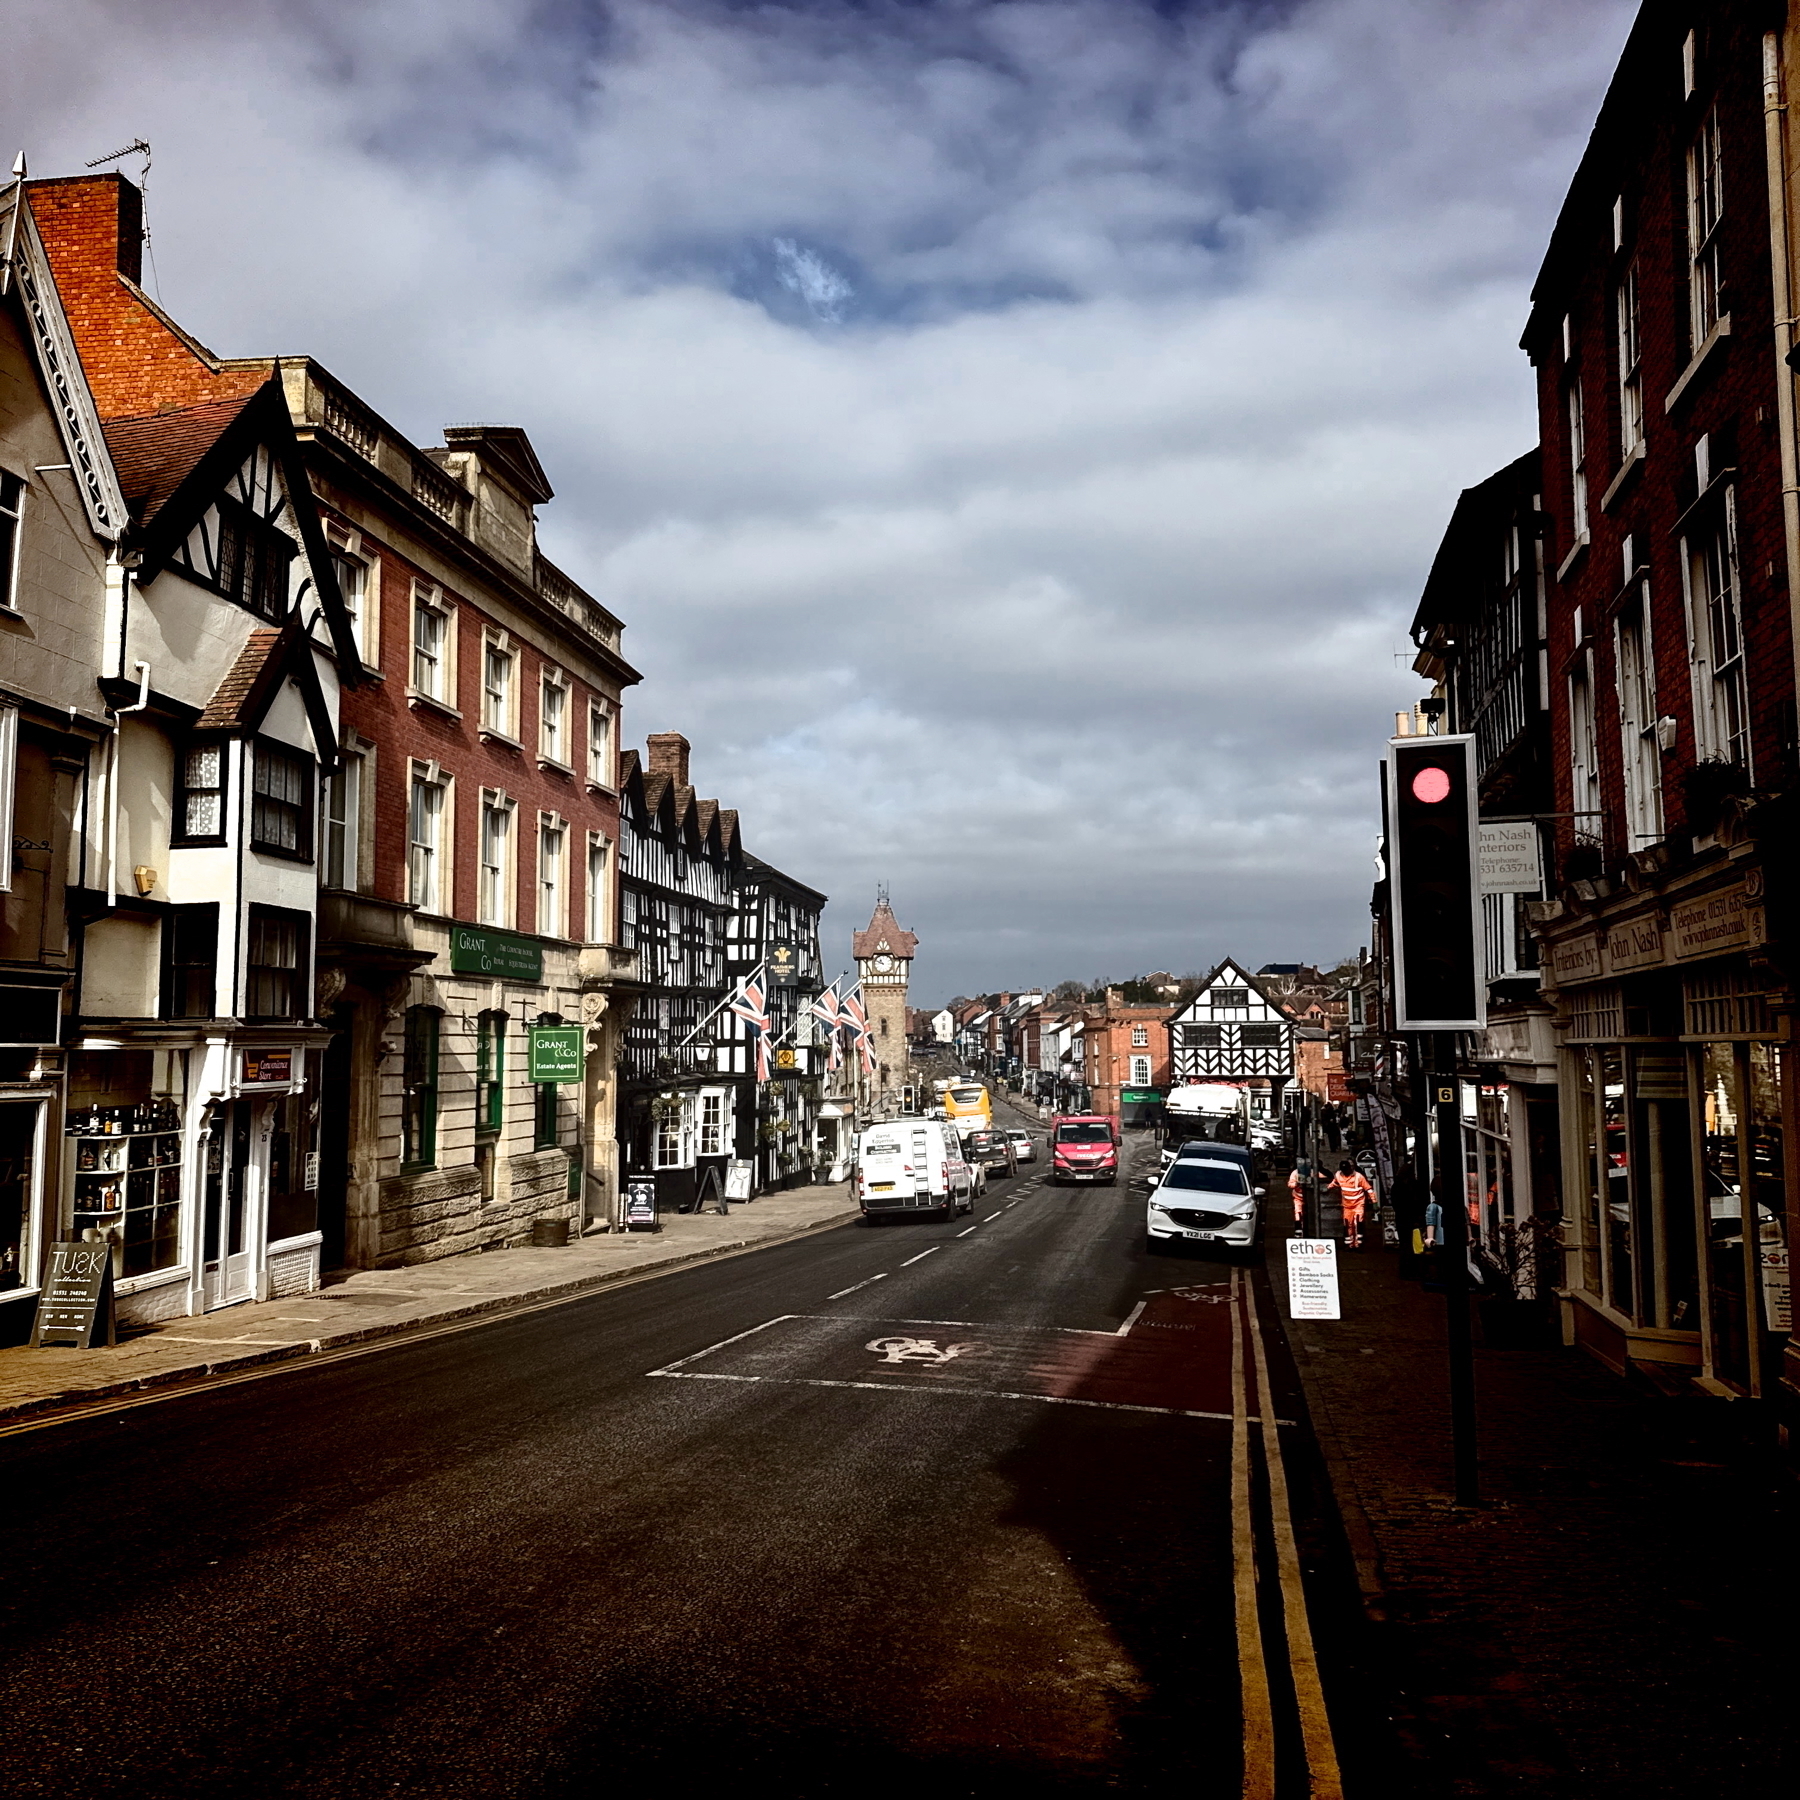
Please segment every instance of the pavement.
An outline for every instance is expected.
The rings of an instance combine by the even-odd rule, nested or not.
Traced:
[[[1795,1491],[1770,1455],[1758,1451],[1731,1404],[1643,1394],[1576,1348],[1476,1349],[1482,1505],[1468,1510],[1452,1504],[1442,1298],[1401,1277],[1392,1251],[1342,1254],[1343,1318],[1285,1324],[1396,1714],[1398,1737],[1427,1794],[1597,1799],[1800,1792],[1791,1696],[1800,1688],[1790,1600]],[[1284,1245],[1272,1231],[1268,1272],[1280,1292]]]
[[[245,1304],[148,1328],[130,1328],[117,1345],[83,1351],[57,1346],[0,1349],[0,1420],[113,1400],[139,1391],[212,1378],[558,1298],[766,1245],[853,1220],[859,1212],[849,1183],[790,1189],[733,1206],[728,1214],[664,1214],[660,1232],[595,1233],[554,1249],[525,1247],[468,1255],[405,1267],[328,1274],[320,1291],[273,1301]]]

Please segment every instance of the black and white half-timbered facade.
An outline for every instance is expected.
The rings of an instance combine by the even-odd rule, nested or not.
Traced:
[[[1280,1005],[1242,967],[1228,958],[1211,971],[1196,994],[1170,1021],[1173,1086],[1217,1082],[1250,1083],[1276,1095],[1294,1073],[1294,1026]]]
[[[692,1201],[703,1171],[740,1155],[740,1095],[745,1080],[754,1081],[754,1061],[735,1021],[721,1009],[730,989],[725,949],[742,865],[735,813],[697,796],[688,781],[689,743],[677,733],[651,736],[647,764],[633,750],[623,754],[620,800],[620,932],[623,949],[636,952],[639,985],[633,1017],[625,1030],[617,1129],[625,1177],[655,1175],[659,1206],[666,1211]]]
[[[740,1091],[740,1118],[754,1121],[755,1180],[761,1190],[800,1185],[828,1176],[842,1161],[854,1111],[849,1054],[836,1073],[829,1069],[829,1033],[809,1010],[825,984],[820,947],[820,920],[827,898],[753,855],[745,854],[738,882],[735,911],[728,926],[727,969],[732,981],[761,969],[770,1025],[769,1079],[758,1094],[752,1057],[750,1079]],[[752,1028],[734,1017],[734,1044],[747,1051]]]

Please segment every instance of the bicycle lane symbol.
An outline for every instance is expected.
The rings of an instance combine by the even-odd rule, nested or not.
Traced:
[[[986,1357],[991,1353],[988,1346],[978,1342],[951,1343],[940,1347],[936,1339],[907,1336],[891,1336],[870,1340],[864,1349],[879,1356],[883,1366],[912,1368],[916,1371],[940,1368],[959,1359]]]

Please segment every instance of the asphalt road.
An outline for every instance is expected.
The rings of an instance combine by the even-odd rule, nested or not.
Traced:
[[[1048,1187],[1041,1163],[995,1185],[968,1220],[850,1228],[447,1335],[0,1439],[12,1523],[2,1546],[0,1789],[9,1799],[568,1796],[748,1783],[788,1794],[1295,1794],[1373,1791],[1386,1763],[1378,1702],[1358,1672],[1354,1610],[1265,1279],[1216,1262],[1144,1256],[1140,1189]]]

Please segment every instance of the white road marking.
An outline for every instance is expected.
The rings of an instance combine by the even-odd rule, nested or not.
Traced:
[[[729,1337],[655,1371],[648,1372],[654,1374],[665,1374],[719,1350],[781,1322],[800,1315],[778,1315],[757,1326]]]
[[[1001,1210],[1007,1210],[1020,1203],[1017,1199],[1013,1201],[1008,1202],[1006,1207]]]
[[[1001,1212],[996,1210],[996,1213],[987,1216],[980,1222],[991,1222],[1001,1216]]]
[[[933,1244],[929,1250],[921,1250],[917,1256],[910,1256],[900,1266],[904,1269],[909,1269],[917,1262],[922,1262],[929,1256],[935,1256],[944,1246],[940,1244]]]
[[[830,1301],[842,1298],[887,1277],[887,1271],[870,1277],[845,1289],[827,1296]]]
[[[672,1368],[647,1372],[650,1376],[671,1378],[779,1385],[799,1385],[905,1394],[1000,1399],[1124,1411],[1216,1421],[1231,1422],[1233,1414],[1093,1400],[1071,1397],[963,1387],[901,1387],[891,1384],[820,1378],[763,1376],[676,1370]],[[1274,1420],[1275,1425],[1290,1426],[1294,1421]],[[1262,1422],[1253,1415],[1246,1422],[1254,1424]]]
[[[1145,1309],[1147,1305],[1147,1299],[1139,1302],[1117,1330],[1117,1335],[1124,1336],[1129,1334],[1135,1322]]]
[[[973,1225],[956,1234],[957,1238],[965,1237],[977,1230],[979,1226]]]

